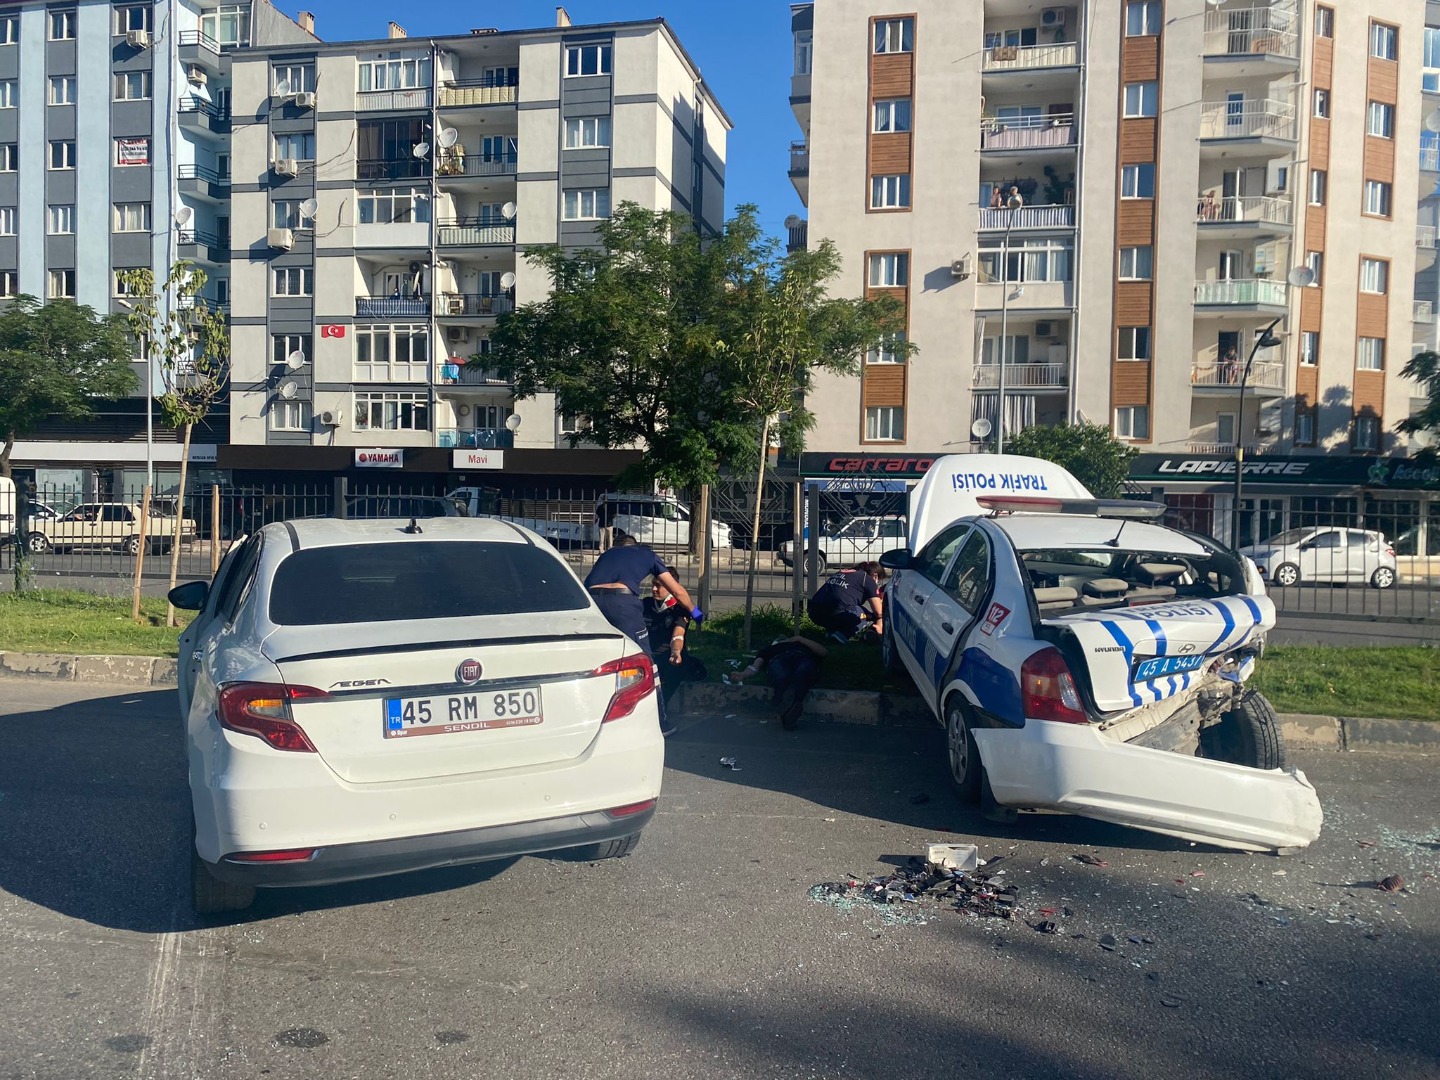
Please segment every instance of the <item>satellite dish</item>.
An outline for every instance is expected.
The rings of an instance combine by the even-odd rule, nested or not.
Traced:
[[[513,272],[507,271],[501,275],[500,282],[502,289],[509,290],[515,286],[516,276]]]
[[[1307,266],[1294,267],[1288,274],[1286,279],[1290,285],[1301,288],[1309,287],[1314,284],[1315,278],[1314,270]]]
[[[281,97],[289,96],[292,92],[290,81],[286,78],[282,78],[275,86],[274,95]]]
[[[299,209],[300,218],[304,219],[312,219],[316,213],[318,208],[318,202],[314,197],[303,200],[300,204]]]
[[[183,228],[193,219],[194,213],[193,209],[187,206],[183,206],[175,212],[174,217],[175,222],[178,227]]]
[[[417,143],[412,150],[412,156],[418,159],[423,159],[429,154],[430,148],[429,143]]]
[[[291,370],[297,370],[303,367],[305,362],[305,355],[302,350],[296,349],[287,354],[285,361],[287,367]]]
[[[418,261],[412,261],[409,265],[409,272],[412,274],[416,274],[421,273],[424,267],[422,262]]]
[[[501,213],[506,220],[514,220],[517,210],[515,202],[506,202],[501,208]]]
[[[989,436],[993,430],[993,423],[987,418],[981,417],[973,421],[970,429],[973,436],[979,439],[983,439]]]
[[[516,413],[512,413],[505,419],[505,426],[509,431],[514,432],[521,426],[521,417]]]
[[[442,127],[438,133],[436,141],[440,147],[447,149],[455,145],[459,137],[459,133],[457,129],[453,128]]]
[[[1424,118],[1423,125],[1426,131],[1432,133],[1440,133],[1440,108],[1431,112]]]
[[[788,229],[792,229],[796,228],[803,223],[804,219],[797,215],[793,214],[787,217],[784,221],[784,226]]]
[[[1212,8],[1219,7],[1224,0],[1206,0],[1206,5]]]
[[[280,385],[279,390],[280,396],[287,400],[293,399],[297,393],[297,385],[291,381],[286,381]]]

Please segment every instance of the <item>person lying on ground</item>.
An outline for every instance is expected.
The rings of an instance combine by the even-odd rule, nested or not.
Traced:
[[[818,680],[821,662],[828,654],[828,650],[821,644],[803,636],[794,636],[777,640],[759,650],[755,658],[747,667],[725,677],[726,685],[742,685],[746,679],[763,671],[773,690],[772,699],[778,710],[781,726],[787,730],[794,730],[803,711],[805,699]]]

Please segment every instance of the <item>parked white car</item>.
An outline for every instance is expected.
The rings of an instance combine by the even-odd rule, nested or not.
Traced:
[[[689,547],[691,512],[689,507],[670,496],[651,494],[623,493],[607,493],[600,496],[596,505],[596,526],[617,528],[634,537],[641,543],[654,547]],[[733,546],[733,534],[729,524],[712,520],[710,543],[713,548],[728,548]]]
[[[1314,527],[1287,531],[1258,544],[1240,548],[1241,553],[1254,561],[1262,574],[1275,584],[1288,587],[1304,582],[1344,583],[1365,582],[1378,589],[1392,588],[1398,580],[1397,560],[1394,548],[1380,532],[1339,527]]]
[[[1246,688],[1264,633],[1274,625],[1275,609],[1253,567],[1214,542],[1156,525],[1164,505],[1096,500],[1063,468],[1034,458],[963,454],[937,459],[911,497],[909,546],[881,556],[893,573],[886,590],[883,654],[889,667],[907,670],[946,733],[952,781],[963,796],[983,798],[994,814],[1009,808],[1055,809],[1239,850],[1298,851],[1318,837],[1323,815],[1313,787],[1286,763],[1278,718],[1262,694]]]
[[[907,524],[904,515],[879,515],[857,516],[844,522],[832,533],[817,538],[818,556],[818,572],[823,572],[828,567],[847,567],[863,561],[876,560],[885,552],[904,544],[907,531]],[[781,562],[788,566],[793,565],[796,559],[797,544],[804,549],[805,540],[783,542],[777,552]],[[805,570],[809,570],[807,557]]]
[[[302,519],[268,525],[230,550],[213,583],[189,582],[169,594],[175,606],[199,612],[180,638],[179,703],[185,728],[194,821],[192,903],[202,913],[244,908],[258,887],[315,885],[562,849],[596,860],[628,854],[654,812],[664,768],[654,669],[648,656],[609,624],[553,547],[528,530],[496,520],[444,517],[410,526],[407,520]]]

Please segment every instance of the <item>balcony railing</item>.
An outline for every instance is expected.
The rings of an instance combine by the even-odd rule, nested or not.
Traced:
[[[1005,381],[1007,390],[1034,389],[1065,389],[1068,384],[1069,365],[1062,363],[1013,363],[1007,362],[1005,366]],[[999,365],[992,363],[976,364],[973,369],[972,389],[999,389]]]
[[[790,160],[789,175],[794,176],[804,176],[809,174],[809,167],[808,145],[803,142],[792,142],[790,146]]]
[[[992,117],[982,118],[981,150],[1034,149],[1071,146],[1076,144],[1076,129],[1073,123],[1073,114],[1052,114],[1042,117],[1009,119],[1003,120]]]
[[[513,104],[517,99],[517,87],[512,85],[503,85],[491,80],[449,82],[439,88],[439,106],[445,108],[509,104]]]
[[[1234,456],[1236,447],[1234,443],[1199,444],[1191,443],[1188,452],[1193,455],[1202,456]],[[1274,443],[1245,443],[1244,448],[1246,455],[1256,456],[1270,452],[1274,449]]]
[[[221,52],[221,46],[217,41],[202,31],[194,30],[185,30],[178,34],[178,46],[196,46],[204,48],[218,56]]]
[[[177,113],[183,118],[187,116],[203,116],[207,118],[212,128],[218,125],[228,125],[230,118],[229,111],[212,102],[204,100],[187,93],[179,98],[177,104]]]
[[[504,387],[508,385],[499,375],[496,369],[483,367],[476,363],[460,363],[451,361],[440,365],[441,383],[445,385]]]
[[[1436,247],[1437,230],[1435,226],[1417,225],[1416,244],[1417,248],[1432,249]]]
[[[514,447],[514,433],[506,429],[464,429],[442,428],[436,430],[437,446],[444,448],[479,449],[508,449]]]
[[[1206,363],[1196,362],[1192,364],[1191,384],[1196,387],[1227,388],[1234,387],[1237,393],[1244,368],[1243,360],[1232,362]],[[1271,362],[1257,362],[1252,365],[1247,385],[1250,388],[1283,390],[1285,386],[1285,368],[1283,364]]]
[[[513,175],[517,170],[518,154],[486,155],[482,154],[468,155],[462,146],[443,151],[436,164],[436,175],[444,177]]]
[[[1419,168],[1423,171],[1440,172],[1440,147],[1422,147],[1419,152]]]
[[[1210,225],[1244,223],[1260,223],[1289,226],[1293,220],[1292,204],[1287,200],[1266,196],[1232,196],[1206,199],[1209,193],[1203,193],[1198,197],[1196,219],[1200,225]]]
[[[227,187],[231,184],[230,176],[223,176],[215,170],[205,166],[195,165],[180,165],[175,172],[178,180],[201,180],[213,185]]]
[[[1205,13],[1204,38],[1204,54],[1208,56],[1277,55],[1292,59],[1298,58],[1299,39],[1295,30],[1299,17],[1293,5],[1277,4],[1244,8],[1211,9]]]
[[[221,247],[221,240],[219,236],[201,230],[187,229],[177,231],[177,245],[182,246],[201,246],[214,249]]]
[[[1029,205],[1014,210],[981,208],[979,228],[983,230],[1011,230],[1069,228],[1074,226],[1074,207],[1070,205]]]
[[[1078,65],[1078,44],[1072,42],[1025,46],[1000,46],[983,52],[983,70],[987,72],[1001,70],[1018,70],[1051,67],[1074,66]]]
[[[1431,324],[1435,322],[1435,313],[1432,301],[1413,301],[1413,323]]]
[[[458,219],[437,222],[437,243],[441,246],[504,246],[513,245],[515,241],[515,227],[513,223],[473,222]]]
[[[1195,289],[1195,305],[1226,305],[1243,306],[1266,305],[1283,307],[1287,301],[1287,287],[1286,283],[1263,279],[1234,279],[1230,280],[1197,282]]]
[[[415,110],[431,108],[431,87],[415,87],[399,89],[362,91],[356,92],[355,111]]]
[[[428,157],[419,159],[408,156],[403,158],[385,159],[359,158],[356,162],[356,175],[358,180],[367,181],[396,180],[429,178],[431,172],[431,162]]]
[[[788,226],[787,253],[806,249],[808,242],[808,221],[803,221],[797,225]]]
[[[1284,101],[1268,99],[1206,102],[1202,104],[1199,135],[1200,139],[1228,139],[1266,137],[1293,141],[1297,138],[1296,111],[1294,105]]]
[[[410,297],[396,296],[384,297],[356,296],[355,314],[357,318],[405,318],[428,317],[430,313],[430,300],[425,297]]]
[[[509,312],[514,307],[510,298],[507,294],[478,294],[444,293],[439,296],[437,313],[439,317],[491,316]]]

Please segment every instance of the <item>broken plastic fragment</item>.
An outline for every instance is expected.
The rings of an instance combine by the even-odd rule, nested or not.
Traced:
[[[1087,865],[1105,868],[1109,866],[1108,862],[1095,856],[1085,853],[1080,853],[1071,857],[1081,863]]]
[[[1381,880],[1377,884],[1377,888],[1386,892],[1397,892],[1403,890],[1405,886],[1404,878],[1398,874],[1388,876]]]
[[[1115,951],[1117,947],[1118,943],[1115,936],[1107,933],[1099,939],[1100,946],[1107,951]]]

